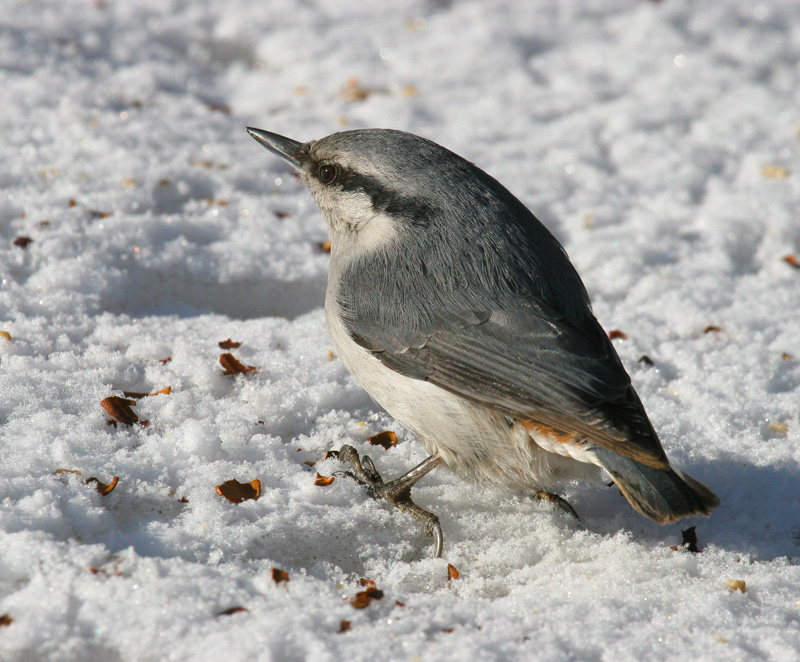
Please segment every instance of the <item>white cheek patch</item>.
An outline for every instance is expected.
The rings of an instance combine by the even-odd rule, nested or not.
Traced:
[[[349,253],[349,258],[365,252],[372,252],[386,245],[396,237],[398,232],[397,221],[387,215],[375,212],[370,197],[361,191],[345,192],[315,187],[312,191],[331,232],[333,245],[339,249],[337,252]]]
[[[365,252],[372,252],[384,247],[396,238],[398,232],[396,220],[384,214],[377,214],[361,226],[356,233],[355,242],[358,248]]]
[[[338,216],[346,221],[349,226],[357,228],[363,224],[375,214],[371,199],[367,194],[360,191],[337,191],[330,195],[326,196],[335,207],[335,210]]]

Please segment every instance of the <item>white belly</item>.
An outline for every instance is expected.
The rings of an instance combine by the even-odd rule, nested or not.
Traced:
[[[335,352],[369,395],[400,423],[416,435],[430,454],[439,454],[450,469],[470,480],[507,486],[516,489],[547,489],[558,478],[589,478],[597,475],[594,458],[578,447],[545,438],[534,440],[524,427],[501,414],[475,405],[431,383],[407,377],[385,366],[373,355],[351,339],[335,308],[335,299],[329,294],[326,301],[326,314],[329,336]]]

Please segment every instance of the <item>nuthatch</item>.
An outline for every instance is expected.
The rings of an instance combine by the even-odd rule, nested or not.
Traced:
[[[659,524],[696,514],[708,515],[720,500],[705,486],[672,468],[614,347],[592,313],[584,285],[559,242],[505,187],[473,164],[429,140],[401,131],[377,129],[345,131],[305,144],[260,129],[247,128],[254,139],[298,170],[319,206],[331,234],[331,257],[325,307],[330,343],[347,368],[374,399],[421,441],[430,456],[403,477],[385,483],[369,458],[344,445],[339,456],[353,467],[349,473],[368,486],[374,496],[384,498],[417,517],[436,538],[436,555],[441,556],[442,536],[438,518],[410,501],[410,487],[436,466],[443,465],[469,480],[523,490],[575,513],[566,501],[547,491],[557,479],[594,477],[604,468],[634,509]]]

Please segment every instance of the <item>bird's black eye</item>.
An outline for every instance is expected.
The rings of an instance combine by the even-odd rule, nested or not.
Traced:
[[[328,164],[320,166],[318,173],[319,178],[320,182],[327,185],[333,183],[336,178],[338,174],[338,170],[336,166],[330,165]]]

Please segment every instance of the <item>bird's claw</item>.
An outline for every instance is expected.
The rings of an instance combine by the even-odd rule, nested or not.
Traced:
[[[533,493],[534,497],[540,500],[547,501],[553,504],[560,509],[580,522],[580,518],[572,506],[562,497],[556,494],[536,489]]]
[[[443,534],[440,523],[437,521],[430,527],[431,529],[427,534],[434,536],[434,558],[441,558],[443,551]]]
[[[395,480],[385,483],[370,457],[366,455],[360,457],[356,449],[349,445],[345,445],[338,451],[338,457],[342,461],[351,465],[351,471],[337,472],[337,474],[351,477],[368,488],[370,494],[373,498],[384,499],[402,511],[406,512],[424,524],[424,532],[434,538],[434,558],[441,558],[443,549],[443,532],[437,516],[423,509],[414,503],[410,497],[410,490],[414,483],[430,469],[420,472],[418,467],[407,474]],[[438,464],[438,460],[431,464],[431,468]]]

